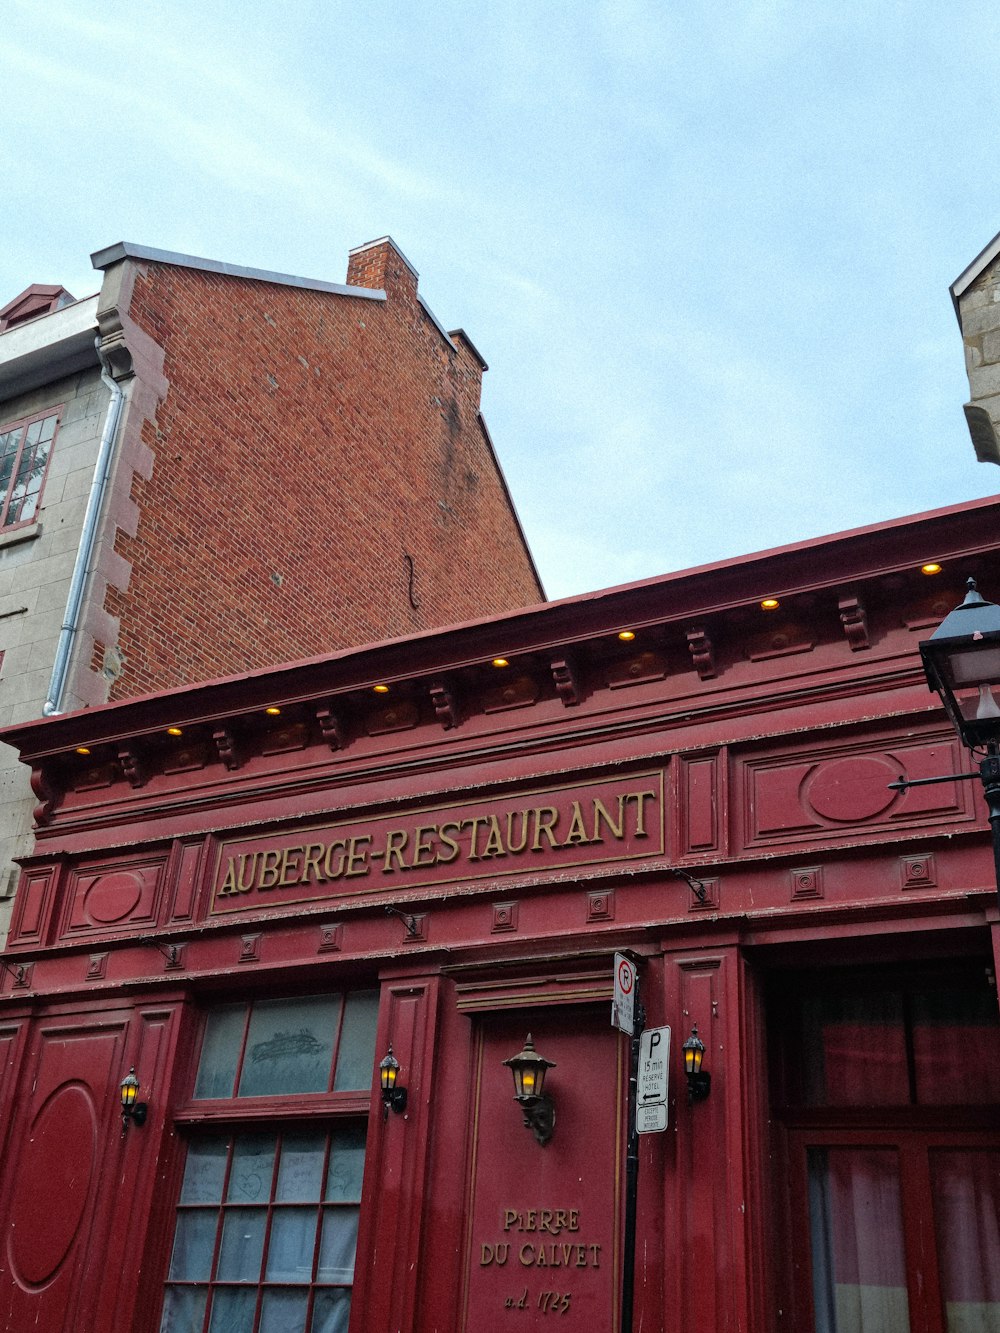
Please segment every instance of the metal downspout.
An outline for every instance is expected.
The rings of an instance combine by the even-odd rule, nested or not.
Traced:
[[[78,629],[84,591],[93,555],[98,525],[110,471],[110,465],[124,398],[123,392],[111,375],[109,364],[102,351],[99,336],[94,342],[101,368],[101,378],[111,394],[89,496],[68,595],[66,609],[57,646],[47,698],[43,707],[43,716],[51,716],[60,713],[72,649]]]

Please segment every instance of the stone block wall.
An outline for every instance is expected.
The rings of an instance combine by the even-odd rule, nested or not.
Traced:
[[[96,368],[59,380],[0,404],[0,425],[58,408],[60,418],[35,521],[0,533],[0,725],[5,726],[40,717],[46,698],[109,397]],[[0,745],[0,899],[6,899],[12,890],[13,858],[30,851],[32,799],[27,772],[13,749]],[[6,928],[7,912],[0,907],[0,940]]]

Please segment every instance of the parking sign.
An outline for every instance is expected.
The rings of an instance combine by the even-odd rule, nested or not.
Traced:
[[[616,1027],[630,1035],[634,1034],[634,1020],[637,971],[635,965],[622,954],[616,953],[614,957],[614,994],[611,1019],[612,1026]]]

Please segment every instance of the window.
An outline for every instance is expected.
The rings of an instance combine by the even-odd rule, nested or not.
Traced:
[[[989,955],[951,965],[776,976],[771,998],[772,1104],[776,1156],[788,1173],[774,1194],[780,1222],[777,1272],[783,1326],[791,1333],[1000,1333],[1000,1020]]]
[[[345,1333],[348,1327],[365,1153],[367,1099],[371,1088],[378,998],[373,992],[226,1005],[208,1014],[189,1115],[197,1116],[209,1102],[233,1121],[226,1132],[192,1134],[187,1150],[160,1328],[163,1333]],[[315,1112],[302,1121],[303,1108]],[[293,1125],[281,1119],[295,1113]]]
[[[56,412],[15,422],[0,428],[0,527],[8,527],[32,520],[35,516],[59,416]]]

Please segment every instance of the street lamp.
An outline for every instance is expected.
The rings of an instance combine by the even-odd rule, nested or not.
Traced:
[[[974,578],[969,578],[964,602],[949,614],[930,638],[918,646],[930,689],[939,694],[947,714],[963,743],[977,758],[992,830],[997,889],[1000,896],[1000,702],[993,690],[1000,685],[1000,606],[985,600],[978,592]]]

